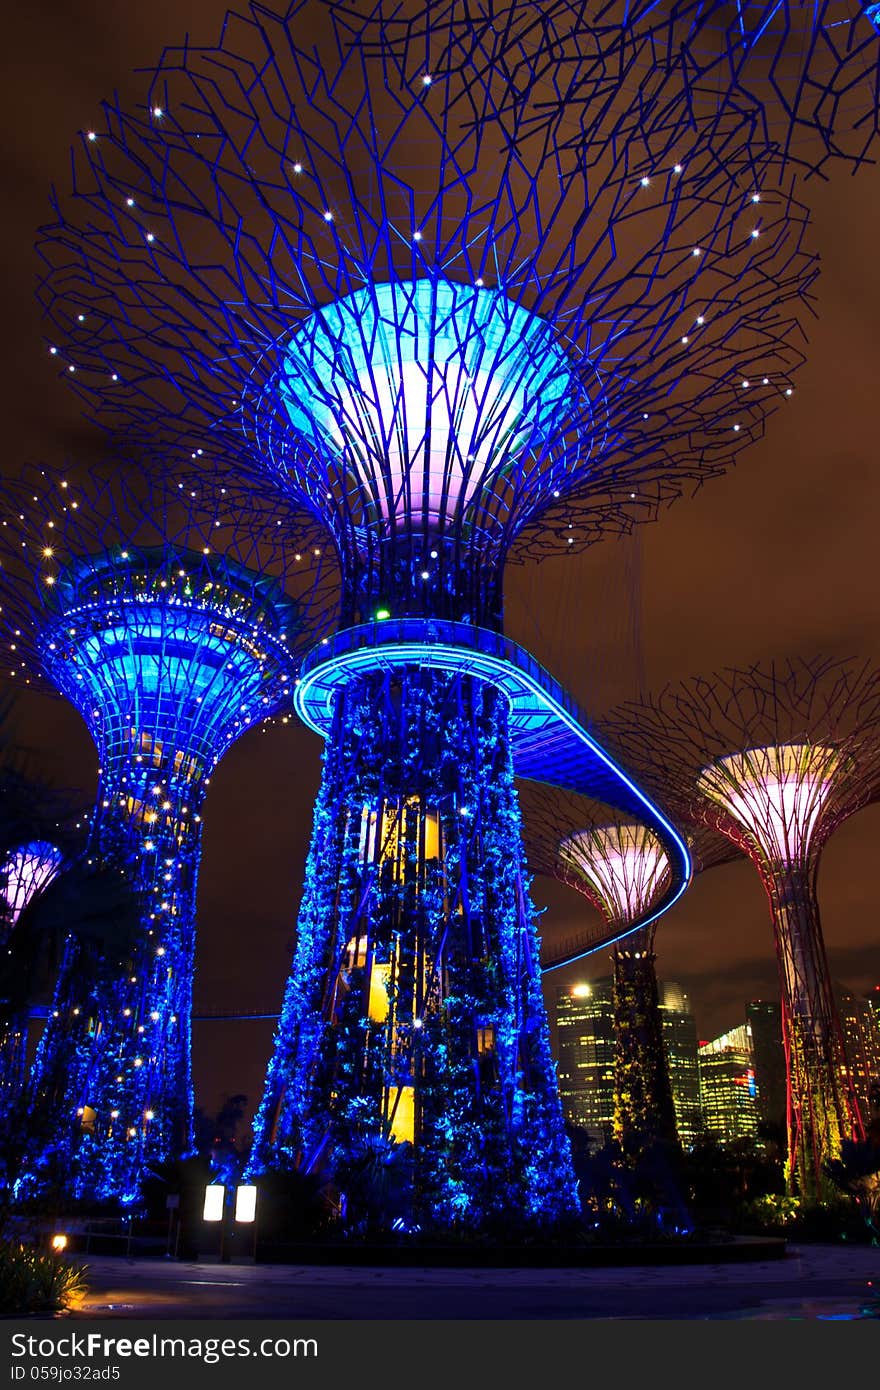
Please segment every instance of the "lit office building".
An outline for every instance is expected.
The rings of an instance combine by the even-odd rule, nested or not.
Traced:
[[[702,1128],[697,1029],[687,994],[674,982],[660,982],[658,985],[664,1044],[666,1050],[679,1138],[684,1145],[691,1145]]]
[[[755,1071],[756,1095],[759,1122],[779,1126],[786,1125],[786,1069],[782,1033],[782,1021],[781,1004],[777,1001],[756,1000],[746,1005],[746,1022],[751,1031],[753,1066]]]
[[[753,1138],[757,1135],[758,1117],[757,1095],[752,1053],[752,1039],[749,1024],[744,1024],[699,1047],[700,1093],[705,1126],[722,1143],[745,1138]]]
[[[595,1143],[601,1146],[611,1138],[614,1113],[614,1074],[615,1044],[613,1022],[612,982],[609,978],[590,984],[583,983],[557,988],[558,1066],[559,1089],[565,1118],[587,1131]]]
[[[872,1084],[880,1083],[880,992],[873,992],[878,1003],[839,986],[836,991],[839,1014],[850,1073],[858,1101],[864,1118],[870,1113],[870,1095]]]
[[[611,978],[561,987],[557,991],[558,1075],[564,1118],[584,1128],[599,1145],[611,1138],[613,1125],[615,1045]],[[663,1031],[679,1136],[684,1145],[691,1144],[701,1129],[697,1030],[688,997],[676,983],[657,983]]]

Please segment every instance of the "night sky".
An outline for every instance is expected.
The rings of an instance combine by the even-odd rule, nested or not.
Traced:
[[[880,167],[853,176],[840,167],[829,182],[810,181],[800,192],[814,212],[813,242],[823,259],[807,359],[790,402],[769,420],[765,439],[742,454],[738,467],[641,529],[636,540],[602,542],[590,552],[510,572],[507,631],[543,661],[592,715],[637,693],[640,665],[650,690],[681,677],[790,654],[880,657],[878,582],[880,482],[876,437],[880,395],[880,274],[876,230],[880,222]],[[99,100],[118,90],[123,100],[139,99],[140,85],[132,70],[153,63],[166,43],[214,40],[225,8],[212,0],[154,0],[150,7],[44,0],[6,11],[2,125],[5,391],[3,472],[11,477],[26,460],[54,463],[99,456],[99,443],[45,352],[35,298],[34,230],[48,215],[49,184],[67,180],[68,150],[76,132],[99,122]],[[200,884],[196,1012],[277,1008],[287,971],[319,769],[320,740],[308,731],[290,727],[251,732],[226,755],[212,781],[205,813],[204,857]],[[746,999],[775,994],[775,963],[767,911],[756,871],[739,861],[703,875],[659,926],[658,972],[690,990],[702,1038],[741,1022]],[[879,805],[863,810],[840,829],[826,848],[818,886],[832,974],[857,991],[880,982],[876,878]],[[203,1023],[195,1027],[196,1100],[210,1110],[227,1093],[243,1091],[257,1103],[271,1040],[271,1023]],[[94,794],[97,762],[80,717],[61,703],[29,696],[21,705],[20,733],[58,783]],[[537,878],[534,891],[547,937],[577,931],[592,910],[563,886]],[[549,1002],[558,983],[608,972],[607,954],[546,978]]]

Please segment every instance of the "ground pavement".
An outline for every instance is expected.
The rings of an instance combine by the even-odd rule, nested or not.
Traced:
[[[231,1264],[89,1256],[89,1295],[73,1317],[169,1318],[426,1319],[580,1319],[584,1318],[739,1319],[880,1319],[880,1249],[865,1246],[807,1245],[790,1247],[785,1258],[756,1263],[576,1269],[465,1269]]]

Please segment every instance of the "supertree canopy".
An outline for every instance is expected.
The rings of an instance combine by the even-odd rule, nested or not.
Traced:
[[[18,847],[10,852],[0,867],[0,891],[5,909],[4,924],[8,930],[14,927],[25,908],[52,880],[59,871],[64,861],[64,853],[60,848],[44,840],[34,840]]]
[[[637,34],[651,30],[651,63],[664,67],[673,77],[687,71],[687,83],[706,110],[723,103],[733,110],[757,113],[761,132],[781,161],[798,163],[804,170],[826,172],[830,162],[840,158],[853,167],[869,157],[878,132],[878,104],[880,100],[880,47],[877,5],[865,0],[736,0],[732,5],[722,0],[646,0],[630,18]]]
[[[393,47],[410,69],[424,64],[427,49],[440,69],[465,53],[484,70],[493,67],[516,93],[528,86],[532,93],[531,129],[588,153],[596,144],[597,95],[601,97],[600,120],[613,121],[620,139],[629,139],[636,127],[656,134],[668,123],[676,125],[675,111],[686,89],[693,131],[711,129],[716,156],[724,162],[732,153],[722,134],[729,124],[747,127],[753,153],[762,148],[779,171],[793,165],[805,174],[827,173],[832,161],[841,160],[853,168],[869,158],[877,135],[880,100],[880,6],[855,0],[656,0],[592,4],[587,0],[555,0],[538,7],[501,1],[475,10],[466,0],[437,4],[426,7],[380,6]]]
[[[31,1081],[25,1167],[18,1184],[19,1195],[31,1196],[48,1183],[59,1183],[69,1194],[132,1200],[146,1164],[184,1153],[191,1145],[190,1019],[195,937],[195,903],[203,802],[213,769],[226,749],[247,729],[288,705],[308,621],[320,618],[319,560],[312,554],[292,568],[293,599],[263,569],[274,564],[284,572],[281,543],[260,538],[258,511],[236,527],[217,509],[111,480],[92,479],[84,492],[61,476],[31,470],[20,483],[3,488],[0,533],[2,612],[13,675],[63,694],[81,713],[99,752],[100,785],[87,853],[123,876],[131,897],[111,904],[110,921],[102,934],[70,933]]]
[[[600,913],[604,923],[572,940],[545,947],[543,960],[545,973],[592,953],[612,939],[612,990],[615,1042],[614,1069],[614,1136],[626,1161],[637,1162],[660,1146],[675,1147],[678,1142],[674,1104],[662,1032],[654,948],[656,920],[650,913],[660,900],[671,869],[661,840],[646,826],[620,820],[603,824],[600,809],[575,796],[546,788],[527,788],[524,798],[525,841],[530,865],[539,872],[554,876],[581,893]],[[704,869],[731,857],[735,851],[720,837],[701,827],[692,829],[688,837],[696,868]]]
[[[800,320],[816,267],[803,248],[804,213],[787,191],[756,196],[766,152],[752,153],[746,128],[727,121],[723,164],[705,127],[694,133],[687,91],[654,128],[598,121],[588,157],[530,133],[531,90],[466,54],[437,69],[428,44],[416,69],[386,37],[381,9],[368,19],[302,0],[278,15],[258,6],[227,18],[217,47],[167,49],[136,112],[109,103],[74,151],[74,186],[40,240],[51,352],[102,422],[199,471],[218,467],[252,487],[267,481],[326,527],[340,564],[344,631],[304,663],[295,707],[327,741],[295,958],[257,1127],[252,1170],[281,1162],[331,1173],[344,1193],[350,1172],[387,1144],[407,1145],[417,1221],[480,1226],[502,1210],[543,1221],[567,1214],[575,1202],[538,981],[538,948],[525,880],[513,770],[589,793],[642,820],[662,840],[670,863],[669,904],[688,878],[688,852],[664,817],[598,747],[563,694],[523,651],[501,637],[503,567],[508,556],[571,550],[654,515],[659,505],[727,465],[792,389]],[[619,46],[591,40],[593,92],[613,92]],[[550,47],[535,56],[544,68],[564,59]],[[687,165],[674,151],[687,136]]]
[[[810,1200],[820,1198],[828,1188],[824,1164],[838,1156],[841,1140],[861,1135],[862,1122],[853,1090],[827,964],[815,889],[821,850],[834,829],[875,794],[880,780],[880,673],[865,663],[813,659],[725,672],[668,688],[652,702],[621,706],[602,722],[606,735],[630,756],[650,785],[663,783],[668,802],[684,816],[720,832],[749,857],[758,869],[770,903],[782,995],[783,1035],[788,1073],[788,1177],[791,1188]]]

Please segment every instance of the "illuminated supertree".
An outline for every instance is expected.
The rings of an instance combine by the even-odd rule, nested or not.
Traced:
[[[36,840],[20,846],[9,853],[0,867],[0,894],[4,905],[3,924],[7,932],[15,926],[22,913],[32,900],[46,888],[59,871],[64,859],[63,850],[45,840]]]
[[[648,191],[639,173],[691,125],[685,94],[656,148],[597,130],[592,165],[529,135],[530,95],[468,58],[438,70],[429,37],[414,71],[383,40],[383,24],[300,2],[278,16],[260,6],[227,19],[218,48],[168,49],[136,113],[109,104],[75,151],[75,189],[41,239],[52,354],[108,427],[185,457],[192,471],[219,466],[253,486],[267,479],[326,526],[340,564],[344,631],[305,660],[295,706],[327,740],[294,963],[256,1129],[252,1170],[282,1162],[345,1177],[390,1141],[409,1143],[417,1221],[481,1226],[501,1211],[543,1221],[571,1212],[573,1187],[540,995],[537,940],[525,880],[513,771],[584,791],[647,824],[670,857],[669,905],[688,878],[688,852],[666,820],[601,750],[554,681],[501,633],[503,567],[515,544],[520,556],[575,549],[655,514],[660,504],[727,465],[791,390],[799,322],[815,265],[802,248],[804,213],[787,195],[768,199],[757,218],[752,199],[756,173],[746,133],[729,130],[730,168],[720,167],[707,137]],[[596,92],[613,83],[614,59],[598,54]]]
[[[38,839],[20,845],[9,852],[0,867],[0,950],[9,950],[9,939],[22,914],[53,880],[62,868],[65,857],[62,849],[46,840]],[[5,1013],[0,1028],[0,1117],[5,1121],[21,1093],[24,1082],[29,1011],[12,1009]]]
[[[814,659],[732,671],[669,688],[649,702],[621,706],[601,723],[605,734],[630,757],[652,787],[663,786],[666,802],[685,817],[718,831],[751,858],[759,872],[769,900],[779,968],[788,1086],[788,1182],[807,1199],[819,1199],[828,1189],[823,1164],[839,1155],[841,1139],[861,1136],[862,1123],[849,1072],[826,957],[815,888],[821,851],[835,827],[875,795],[880,781],[880,673],[866,664]]]
[[[635,1160],[658,1143],[676,1144],[677,1134],[671,1085],[665,1055],[656,978],[653,924],[616,945],[612,953],[612,990],[615,1038],[615,1082],[614,1135],[627,1159]],[[617,929],[645,917],[662,889],[669,872],[668,860],[658,838],[644,826],[611,824],[576,831],[559,845],[559,854],[574,873],[583,879],[595,904]]]
[[[659,1145],[677,1146],[676,1120],[664,1043],[656,973],[654,944],[656,921],[651,912],[661,898],[669,876],[669,862],[660,839],[644,825],[623,822],[603,823],[600,812],[580,798],[544,788],[527,788],[524,799],[525,838],[529,863],[534,870],[557,878],[583,895],[600,913],[604,922],[570,940],[544,945],[543,966],[545,973],[589,955],[612,943],[612,987],[615,1041],[615,1076],[614,1135],[625,1157],[636,1162]],[[720,837],[700,827],[687,834],[695,868],[699,871],[732,857],[735,851]]]
[[[294,600],[261,571],[264,562],[279,565],[279,548],[261,537],[257,513],[235,528],[215,508],[144,492],[145,485],[92,479],[84,492],[62,477],[32,470],[21,482],[3,488],[0,533],[2,612],[11,675],[62,694],[80,711],[99,752],[100,787],[90,832],[89,859],[121,873],[130,896],[116,898],[103,937],[73,932],[67,938],[49,1018],[34,1063],[27,1120],[22,1125],[27,1160],[18,1184],[19,1195],[30,1196],[48,1182],[59,1182],[69,1194],[134,1199],[145,1164],[181,1154],[191,1146],[192,1105],[190,1031],[196,889],[204,796],[217,761],[236,738],[289,703],[311,601],[318,593],[314,555],[294,569]]]

